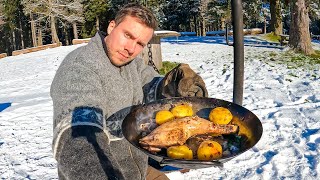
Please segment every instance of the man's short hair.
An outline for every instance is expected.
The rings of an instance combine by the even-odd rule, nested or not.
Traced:
[[[150,28],[151,28],[155,30],[157,29],[157,21],[155,17],[151,11],[147,8],[143,6],[136,3],[131,3],[127,4],[119,10],[115,17],[115,22],[117,25],[121,23],[127,15],[128,16],[129,16],[137,18],[144,24]]]

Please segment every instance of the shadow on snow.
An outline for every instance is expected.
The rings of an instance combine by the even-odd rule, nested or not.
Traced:
[[[225,36],[204,36],[206,37],[200,36],[183,36],[181,37],[171,37],[163,38],[162,37],[161,42],[165,42],[173,44],[184,44],[197,43],[216,44],[220,44],[228,46],[226,42],[226,40]],[[244,46],[248,46],[259,47],[269,48],[282,49],[286,47],[287,46],[281,46],[280,43],[275,42],[271,42],[264,40],[251,36],[245,36],[244,39]],[[229,35],[229,43],[233,43],[233,37]],[[320,41],[318,40],[314,40],[311,42],[316,43],[320,43]]]

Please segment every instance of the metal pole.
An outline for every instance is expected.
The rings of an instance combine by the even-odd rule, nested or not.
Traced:
[[[243,27],[243,21],[242,4],[242,0],[231,0],[232,6],[232,15],[233,31],[233,35],[234,41],[233,39],[234,53],[234,75],[233,96],[233,102],[239,105],[242,105],[243,96],[243,92],[244,70],[244,48]]]

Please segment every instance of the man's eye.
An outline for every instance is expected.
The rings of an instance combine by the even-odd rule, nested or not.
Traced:
[[[145,45],[141,43],[139,43],[137,44],[143,48],[145,47]]]
[[[127,33],[126,33],[123,35],[127,38],[130,38],[130,35]]]

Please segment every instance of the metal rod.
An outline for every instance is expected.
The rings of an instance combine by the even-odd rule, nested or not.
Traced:
[[[233,95],[233,102],[239,105],[242,105],[243,97],[243,93],[244,71],[244,48],[243,27],[243,21],[242,4],[242,0],[231,0],[232,15],[233,31],[233,35],[234,57],[234,74]]]

